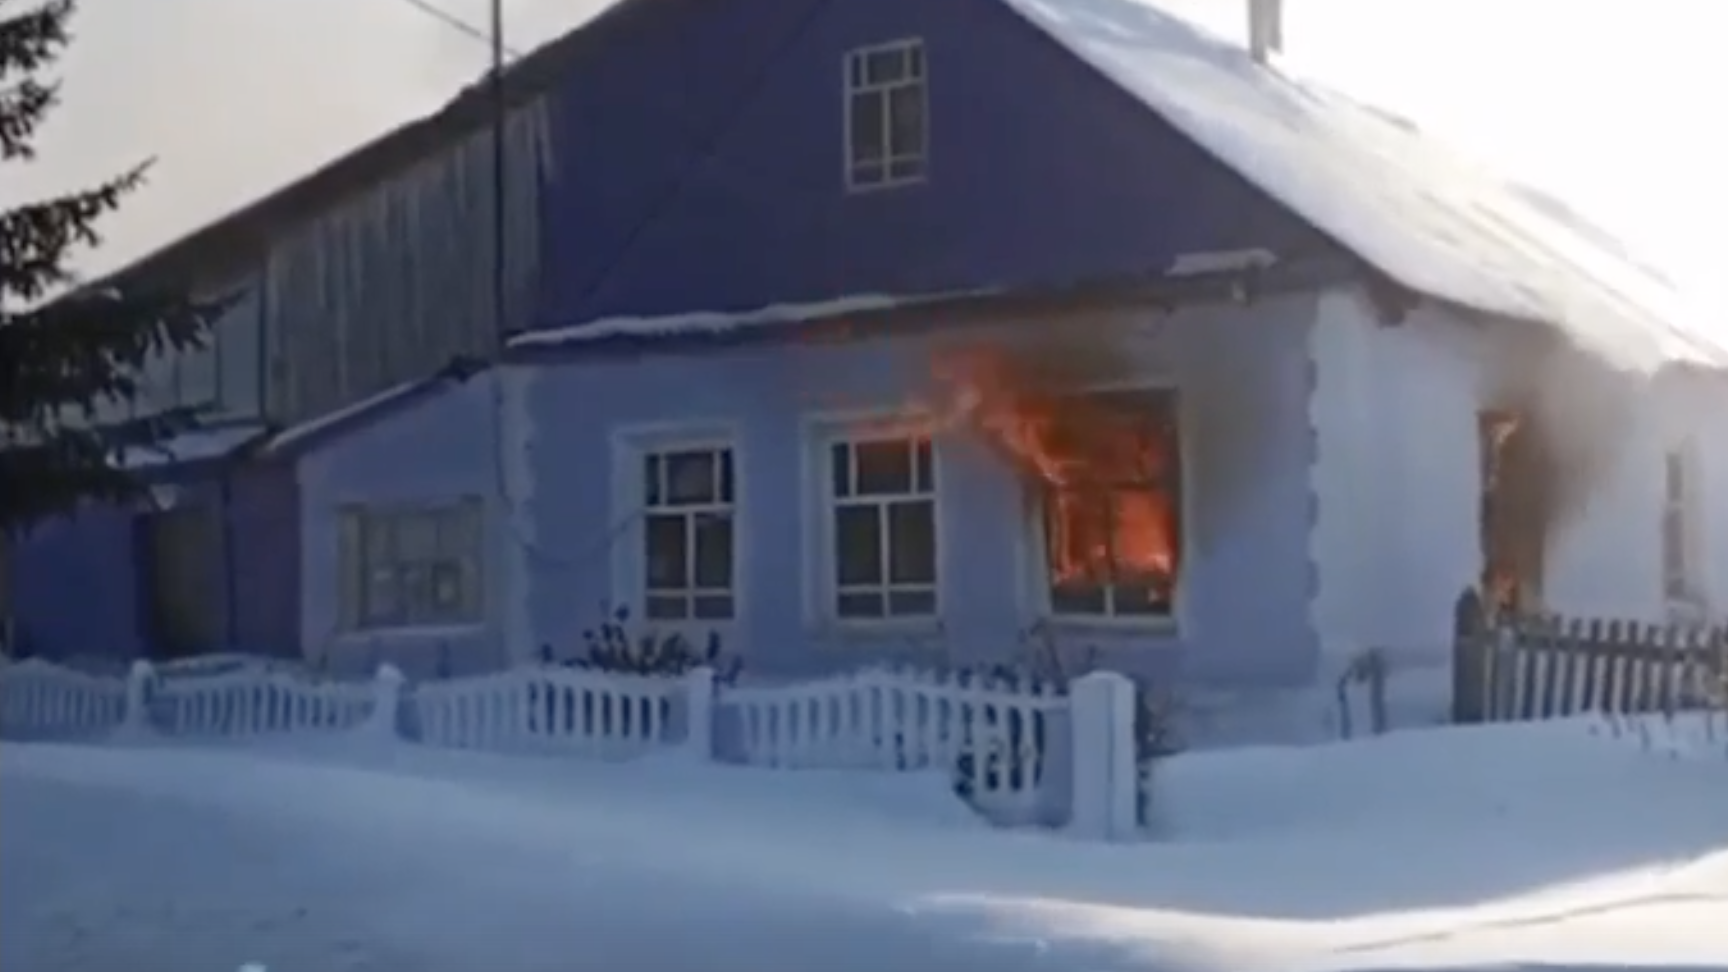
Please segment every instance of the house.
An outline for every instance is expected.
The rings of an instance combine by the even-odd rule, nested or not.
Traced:
[[[546,167],[546,58],[579,54],[556,44],[506,72],[501,146],[491,85],[476,85],[427,118],[416,120],[112,274],[102,284],[121,289],[173,290],[233,300],[202,350],[165,353],[145,367],[146,394],[128,408],[199,406],[214,432],[167,443],[150,461],[153,480],[175,483],[173,510],[92,507],[32,530],[5,551],[16,594],[0,607],[24,649],[53,657],[169,655],[225,649],[294,654],[300,650],[297,603],[299,514],[291,463],[259,461],[252,448],[272,433],[311,425],[424,380],[458,358],[488,358],[529,315],[537,280],[539,198]],[[198,619],[164,623],[167,613]]]
[[[555,172],[542,199],[542,286],[533,329],[511,339],[500,368],[319,450],[320,475],[304,478],[306,626],[326,625],[358,574],[328,567],[354,514],[399,503],[492,511],[478,566],[487,603],[463,622],[429,625],[350,615],[359,656],[445,660],[453,649],[486,662],[579,651],[581,634],[621,607],[660,631],[714,632],[758,674],[788,677],[890,660],[953,665],[1034,658],[1227,688],[1327,685],[1363,648],[1384,648],[1399,666],[1444,664],[1458,592],[1480,583],[1507,606],[1654,620],[1711,615],[1728,599],[1727,435],[1705,418],[1722,407],[1728,348],[1675,310],[1658,280],[1395,118],[1289,77],[1140,0],[738,0],[618,3],[605,18],[608,35],[547,94]],[[383,583],[402,587],[418,566],[384,563]]]

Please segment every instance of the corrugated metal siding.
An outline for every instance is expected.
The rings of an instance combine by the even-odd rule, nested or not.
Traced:
[[[318,416],[388,387],[432,373],[458,354],[490,355],[501,330],[493,308],[494,230],[493,131],[485,129],[440,157],[429,160],[316,221],[275,248],[267,262],[263,291],[269,364],[269,413],[275,421],[294,422]],[[535,293],[539,245],[539,203],[542,181],[551,168],[545,106],[537,100],[512,114],[506,125],[506,324],[512,328],[527,319]]]

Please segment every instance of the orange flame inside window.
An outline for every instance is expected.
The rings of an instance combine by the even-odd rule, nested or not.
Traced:
[[[1121,585],[1157,589],[1167,595],[1179,568],[1179,502],[1176,490],[1178,452],[1175,425],[1169,410],[1151,407],[1143,396],[1118,397],[1075,394],[1037,380],[1032,366],[999,352],[975,350],[938,359],[936,379],[953,394],[944,420],[966,422],[1002,453],[1038,487],[1042,499],[1051,579],[1055,585]]]

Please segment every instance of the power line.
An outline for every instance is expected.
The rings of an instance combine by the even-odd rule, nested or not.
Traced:
[[[489,45],[494,45],[496,40],[488,31],[469,22],[427,0],[401,0],[408,6],[479,42]],[[520,57],[520,52],[507,47],[502,47],[502,52],[512,59]]]

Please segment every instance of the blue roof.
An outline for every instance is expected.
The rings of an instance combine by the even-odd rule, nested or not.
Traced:
[[[1290,77],[1146,0],[1001,0],[1244,177],[1384,274],[1413,291],[1482,313],[1545,323],[1618,366],[1642,371],[1676,363],[1728,368],[1728,333],[1705,320],[1690,318],[1674,289],[1621,252],[1521,191],[1412,127],[1323,87]]]

